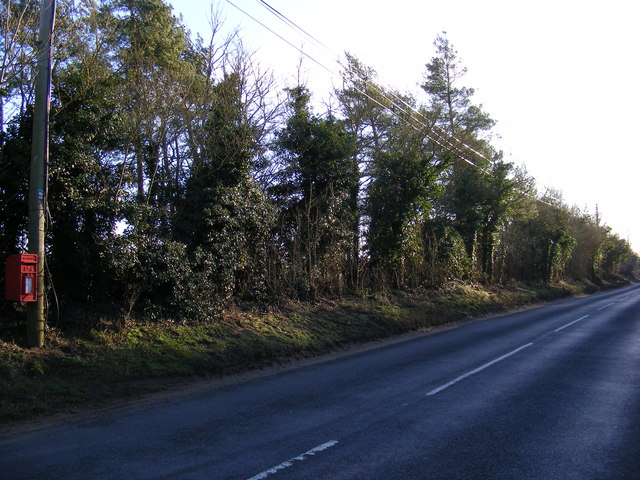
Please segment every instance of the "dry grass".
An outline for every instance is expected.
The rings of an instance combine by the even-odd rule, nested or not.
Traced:
[[[454,285],[442,289],[410,293],[404,292],[366,297],[326,299],[311,303],[288,301],[280,307],[259,310],[232,308],[221,316],[206,323],[168,322],[137,324],[117,328],[107,323],[87,334],[75,335],[49,330],[45,348],[28,350],[11,343],[0,343],[0,421],[22,418],[36,414],[73,408],[79,405],[95,405],[114,399],[162,388],[167,378],[228,374],[328,352],[349,345],[454,322],[466,318],[504,310],[573,293],[565,286],[554,287],[517,285],[510,288],[486,287],[478,285]]]

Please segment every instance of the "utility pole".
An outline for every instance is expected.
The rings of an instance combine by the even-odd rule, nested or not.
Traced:
[[[33,129],[29,200],[28,253],[38,254],[37,277],[37,301],[27,303],[27,342],[30,347],[43,347],[44,341],[45,252],[45,221],[47,178],[47,168],[49,153],[49,123],[51,80],[51,63],[53,30],[55,15],[55,0],[42,0],[40,7],[40,20],[39,33],[37,41],[37,69],[35,81],[35,98],[33,118]]]

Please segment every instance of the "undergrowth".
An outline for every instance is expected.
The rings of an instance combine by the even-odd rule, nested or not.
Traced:
[[[102,326],[77,335],[49,328],[46,347],[39,349],[25,349],[11,342],[0,343],[0,422],[48,412],[73,409],[80,405],[95,405],[111,400],[163,388],[162,379],[211,375],[225,375],[327,352],[355,343],[379,339],[410,331],[435,327],[463,319],[514,308],[526,304],[578,293],[579,287],[566,285],[552,286],[515,285],[508,288],[461,284],[424,292],[395,292],[369,297],[355,297],[302,303],[290,301],[277,308],[244,310],[233,308],[206,323],[174,322],[170,321],[124,325],[104,321]]]

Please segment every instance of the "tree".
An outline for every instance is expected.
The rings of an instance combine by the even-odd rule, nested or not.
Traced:
[[[38,25],[38,2],[26,0],[15,1],[9,0],[1,0],[0,5],[0,56],[0,146],[1,146],[7,123],[14,115],[24,114],[32,94],[31,80],[36,55],[34,41]],[[10,104],[14,104],[15,109],[10,108]]]
[[[604,275],[612,276],[620,273],[623,266],[633,262],[634,254],[628,241],[621,238],[617,235],[611,233],[607,238],[602,258],[601,268]]]
[[[362,255],[363,197],[364,189],[374,157],[380,153],[385,133],[392,120],[385,108],[389,101],[384,98],[384,89],[377,83],[377,73],[371,68],[364,65],[353,55],[346,53],[343,73],[343,88],[335,91],[346,130],[355,138],[356,149],[352,158],[352,170],[359,180],[353,183],[349,196],[349,206],[353,219],[350,231],[349,265],[348,280],[352,288],[358,288],[361,282],[361,271],[363,267]]]
[[[175,220],[175,239],[186,245],[195,278],[187,281],[191,289],[181,284],[176,287],[180,299],[201,309],[201,314],[219,309],[235,295],[239,297],[259,294],[263,285],[266,266],[266,247],[273,220],[272,210],[265,196],[251,177],[252,161],[259,147],[260,125],[252,123],[247,116],[241,90],[242,78],[236,74],[231,74],[212,87],[207,117],[202,131],[205,135],[199,138],[197,160],[192,165],[184,190],[184,197],[180,200]]]
[[[349,197],[358,184],[359,174],[352,160],[355,153],[354,137],[347,133],[344,123],[338,121],[330,115],[325,119],[313,114],[309,108],[310,95],[305,87],[298,86],[288,90],[289,96],[289,115],[285,127],[277,133],[276,145],[281,167],[276,183],[270,190],[281,212],[280,228],[282,241],[289,257],[299,293],[314,295],[320,290],[332,288],[332,283],[339,285],[345,270],[345,263],[348,250],[349,230],[353,224],[353,212]]]
[[[430,96],[431,102],[430,107],[436,114],[438,126],[455,138],[464,142],[471,139],[475,139],[477,134],[493,127],[495,123],[488,115],[481,110],[481,106],[475,106],[470,102],[475,89],[459,86],[459,82],[467,71],[458,58],[458,53],[446,37],[446,31],[442,34],[437,36],[434,45],[436,49],[436,54],[426,66],[427,70],[422,88]]]
[[[171,7],[161,0],[112,0],[108,6],[119,19],[117,30],[119,41],[117,56],[123,76],[122,103],[129,106],[127,141],[133,145],[136,187],[138,200],[142,204],[149,196],[149,192],[155,184],[161,164],[162,151],[171,143],[170,128],[176,124],[175,110],[182,105],[183,87],[192,81],[193,67],[182,58],[188,54],[190,44],[184,28],[171,14]]]
[[[552,190],[542,196],[541,201],[536,202],[536,215],[519,219],[512,223],[509,227],[515,230],[518,249],[512,256],[511,278],[522,280],[548,283],[560,279],[564,273],[576,240],[570,235],[569,223],[570,215],[569,208],[562,202],[560,193]]]
[[[510,168],[503,164],[492,165],[501,157],[481,135],[492,128],[495,122],[479,107],[472,104],[473,89],[459,86],[460,81],[467,71],[458,58],[456,52],[444,34],[438,36],[434,43],[436,54],[426,66],[427,70],[422,88],[430,97],[430,106],[436,118],[436,133],[443,138],[449,149],[444,155],[454,160],[444,179],[446,187],[441,214],[450,220],[463,239],[468,259],[473,262],[476,255],[476,245],[482,232],[484,244],[481,254],[481,268],[486,274],[491,275],[490,259],[493,247],[492,238],[501,219],[497,207],[504,203],[504,199],[495,197],[496,193],[508,194],[510,189],[506,188],[506,174]]]
[[[499,232],[509,220],[518,215],[527,215],[529,206],[526,197],[533,194],[527,180],[516,173],[515,177],[510,177],[513,169],[512,164],[497,159],[490,165],[490,169],[483,178],[484,187],[481,192],[480,224],[479,237],[481,270],[487,281],[492,282],[494,278],[494,250],[498,240],[497,236]]]
[[[597,283],[602,282],[602,275],[600,270],[607,239],[611,229],[599,224],[599,221],[592,215],[586,212],[583,212],[576,208],[573,208],[568,221],[571,234],[575,239],[576,243],[571,256],[568,267],[568,274],[577,280],[585,280]]]
[[[74,56],[58,64],[55,70],[51,120],[51,151],[49,169],[49,189],[48,202],[50,214],[49,234],[50,254],[49,263],[62,301],[82,303],[103,301],[113,293],[113,279],[108,273],[107,257],[105,253],[113,239],[116,223],[124,216],[119,165],[114,160],[120,152],[121,139],[120,134],[123,124],[123,108],[118,102],[119,81],[110,60],[115,46],[113,37],[108,30],[114,25],[96,9],[88,9],[67,20],[72,21],[75,28],[73,42],[68,41],[66,48],[74,52]]]
[[[511,184],[512,191],[504,205],[506,209],[503,213],[499,228],[494,235],[493,274],[491,280],[505,282],[515,279],[524,279],[526,274],[524,270],[516,271],[515,265],[523,266],[530,258],[527,233],[522,229],[523,225],[532,220],[538,215],[538,202],[535,181],[524,168],[515,168],[510,180],[506,181]]]
[[[61,8],[62,18],[59,22],[53,79],[51,122],[51,149],[49,163],[47,234],[47,263],[63,302],[95,300],[109,296],[109,276],[105,265],[104,246],[112,232],[119,213],[117,207],[117,173],[111,161],[114,147],[118,142],[117,136],[120,107],[115,102],[116,83],[109,56],[114,44],[102,40],[100,36],[106,29],[93,10],[62,1]],[[15,167],[6,172],[15,178],[0,188],[8,193],[5,231],[6,253],[11,253],[20,246],[27,209],[21,204],[28,190],[26,176],[30,166],[25,151],[31,142],[32,106],[28,104],[24,111],[13,117],[8,139],[3,149],[6,161],[1,168]],[[61,48],[71,55],[61,54]]]
[[[5,258],[10,255],[26,249],[27,220],[28,210],[29,172],[31,156],[32,117],[31,110],[27,110],[25,114],[14,117],[10,123],[5,141],[0,147],[2,151],[0,169],[0,258]]]
[[[437,189],[436,182],[442,168],[424,134],[415,129],[403,119],[397,119],[391,128],[385,132],[385,140],[380,149],[374,156],[369,173],[371,179],[366,198],[366,212],[369,218],[369,224],[367,232],[367,245],[372,265],[380,271],[384,271],[394,274],[394,286],[402,286],[405,282],[405,271],[410,264],[420,263],[422,255],[420,234],[422,226],[429,216],[431,209],[431,201]]]

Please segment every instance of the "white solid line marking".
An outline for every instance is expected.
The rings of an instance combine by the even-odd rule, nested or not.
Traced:
[[[597,311],[600,311],[611,306],[615,304],[615,302],[611,303],[610,303],[597,309]]]
[[[572,325],[585,319],[589,317],[589,315],[586,315],[565,325],[556,329],[554,332],[558,332]]]
[[[272,468],[252,477],[247,480],[263,480],[276,473],[280,471],[290,467],[296,462],[300,462],[305,461],[307,457],[312,456],[318,453],[328,449],[336,445],[339,441],[330,441],[314,448],[298,456],[292,458]]]
[[[487,363],[481,366],[458,377],[453,380],[434,389],[428,392],[425,396],[432,396],[469,377],[517,353],[526,348],[530,347],[534,343],[529,343],[510,352]]]

